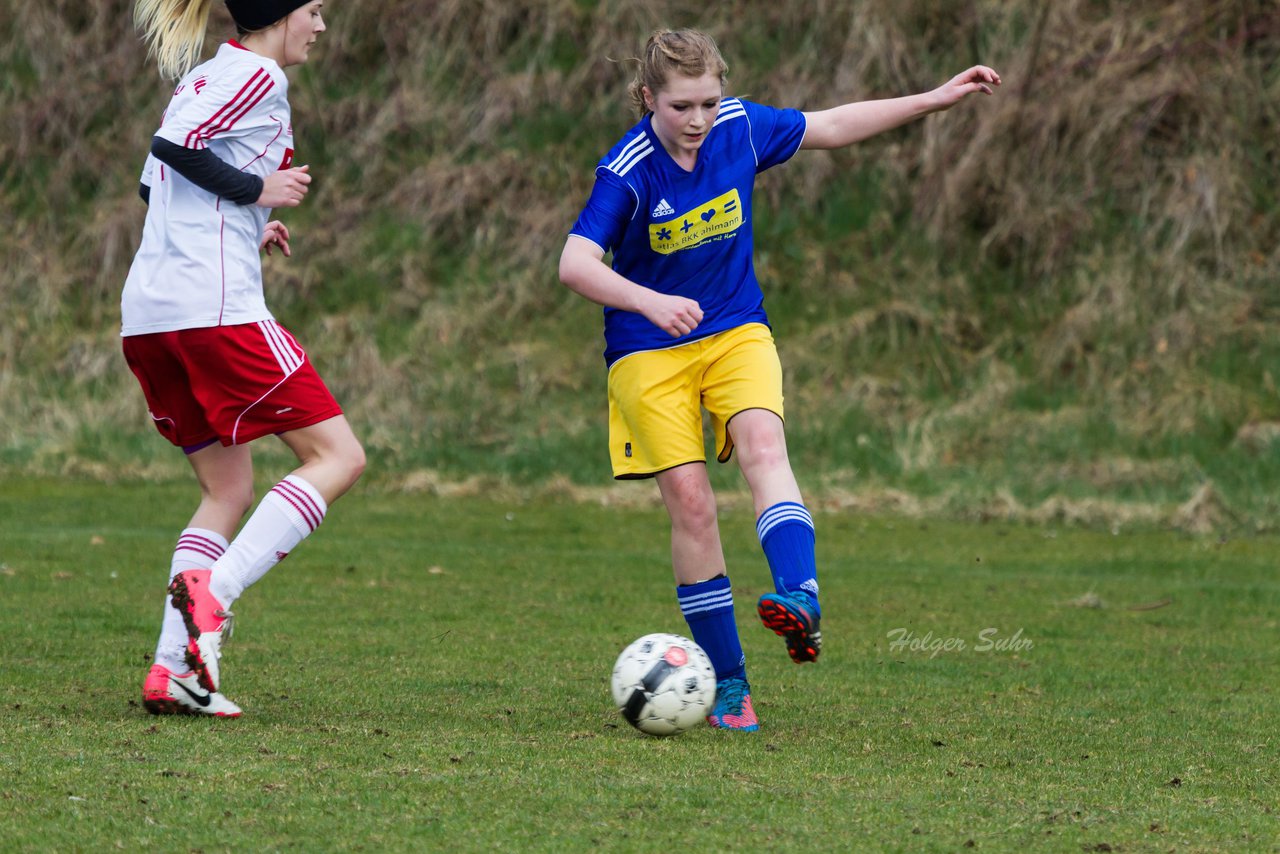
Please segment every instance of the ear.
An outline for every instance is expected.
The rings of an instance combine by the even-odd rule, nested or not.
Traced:
[[[641,91],[645,106],[650,112],[656,112],[656,99],[654,95],[647,85],[643,85]]]

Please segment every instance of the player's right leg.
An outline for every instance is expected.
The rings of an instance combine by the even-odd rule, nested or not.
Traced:
[[[201,488],[201,503],[176,544],[170,567],[170,587],[188,572],[205,572],[226,551],[228,540],[252,501],[252,464],[247,447],[223,447],[218,440],[219,433],[208,418],[205,399],[196,391],[199,378],[187,351],[194,334],[188,330],[124,337],[123,352],[143,391],[154,425],[171,443],[183,449],[196,474]],[[193,670],[187,659],[199,654],[197,641],[189,636],[188,615],[174,605],[171,595],[167,600],[154,664],[166,673],[179,674],[179,680]],[[149,709],[168,705],[163,696],[174,686],[159,683],[154,666],[144,685],[144,704],[150,696]],[[196,365],[217,360],[195,360]],[[216,663],[214,679],[204,681],[216,685]]]
[[[176,672],[161,664],[156,664],[151,667],[143,687],[143,706],[152,715],[207,715],[219,717],[240,717],[241,709],[220,693],[208,691],[199,684],[199,680],[194,672]]]
[[[708,720],[713,727],[754,732],[758,726],[746,677],[746,666],[734,614],[731,584],[726,572],[718,528],[716,504],[704,463],[692,463],[657,473],[657,482],[672,523],[672,557],[677,585],[677,597],[693,638],[707,653],[716,672],[717,696]]]
[[[224,544],[220,550],[207,545],[203,551],[207,561],[190,560],[171,576],[169,589],[171,605],[182,622],[187,639],[185,647],[185,667],[180,670],[165,662],[173,672],[193,671],[206,691],[215,692],[219,689],[221,645],[231,621],[230,603],[218,600],[210,590],[211,569],[228,549]],[[188,453],[187,458],[200,485],[202,500],[187,529],[215,531],[225,539],[234,530],[252,502],[253,468],[249,446],[224,446],[216,442]]]

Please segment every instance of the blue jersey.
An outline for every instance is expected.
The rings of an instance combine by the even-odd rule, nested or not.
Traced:
[[[733,98],[724,98],[714,124],[700,147],[694,169],[688,172],[676,164],[653,131],[648,114],[599,162],[592,194],[571,232],[613,253],[613,269],[628,280],[660,292],[697,300],[704,318],[693,332],[675,339],[638,313],[605,307],[606,364],[634,352],[676,346],[752,322],[767,323],[762,292],[753,268],[752,193],[756,174],[789,159],[799,148],[807,125],[801,111],[776,109]]]

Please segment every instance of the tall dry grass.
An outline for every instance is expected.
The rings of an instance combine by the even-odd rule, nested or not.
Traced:
[[[555,283],[555,262],[566,231],[590,189],[593,163],[632,121],[624,90],[644,35],[657,25],[700,26],[716,35],[730,64],[731,91],[769,103],[817,109],[848,100],[921,92],[975,61],[997,66],[1006,81],[1001,93],[842,152],[805,154],[761,181],[760,269],[779,318],[797,431],[818,434],[850,418],[887,443],[881,487],[904,488],[897,479],[958,466],[1036,494],[1035,475],[998,464],[1009,441],[1025,442],[1028,455],[1092,417],[1113,418],[1118,433],[1150,442],[1280,420],[1270,371],[1246,366],[1275,353],[1280,231],[1274,175],[1280,156],[1280,13],[1271,1],[1003,2],[716,3],[695,11],[676,3],[345,0],[327,5],[330,28],[311,64],[291,75],[299,160],[311,163],[317,182],[304,208],[284,214],[297,236],[295,260],[268,263],[269,301],[297,331],[387,466],[436,464],[460,477],[469,468],[518,474],[531,454],[584,477],[582,442],[598,440],[602,404],[597,313]],[[145,435],[141,401],[117,354],[118,294],[142,225],[136,175],[168,94],[132,31],[126,0],[18,4],[0,20],[0,246],[5,319],[0,332],[0,431],[11,467],[76,471],[87,456],[102,465],[151,466],[164,454],[97,447],[87,436]],[[867,467],[823,463],[832,490],[866,482]],[[1170,461],[1175,492],[1198,477],[1184,458]],[[1082,460],[1078,469],[1103,495],[1111,487]],[[231,30],[220,7],[208,48]]]

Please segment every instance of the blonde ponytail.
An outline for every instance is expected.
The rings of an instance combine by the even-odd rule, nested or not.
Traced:
[[[178,80],[198,62],[203,46],[213,0],[136,0],[134,11],[135,25],[149,46],[149,55],[155,56],[161,76]]]

